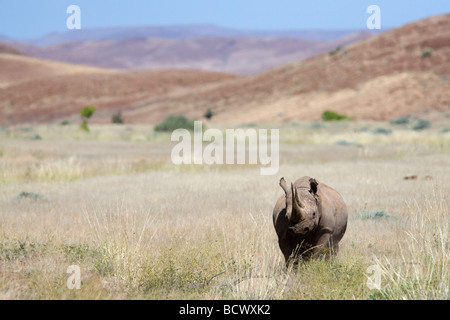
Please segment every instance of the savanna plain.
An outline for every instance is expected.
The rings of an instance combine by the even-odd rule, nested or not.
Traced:
[[[0,299],[449,299],[449,253],[450,133],[446,126],[449,118],[442,117],[429,128],[417,130],[387,122],[348,121],[328,123],[297,122],[283,123],[251,123],[234,126],[245,128],[280,128],[280,170],[275,176],[261,176],[259,165],[174,165],[169,157],[175,143],[170,141],[170,133],[158,133],[146,125],[92,125],[89,133],[80,130],[77,124],[5,127],[0,130]],[[289,182],[304,175],[314,177],[339,191],[347,204],[349,212],[348,228],[335,258],[300,263],[297,269],[286,268],[272,223],[272,208],[283,192],[278,183],[282,176]],[[69,289],[67,268],[72,265],[80,266],[81,289]],[[367,285],[370,276],[379,276],[379,289]],[[224,130],[230,125],[205,124]]]

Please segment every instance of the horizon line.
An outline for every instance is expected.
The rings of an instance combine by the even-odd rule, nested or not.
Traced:
[[[44,38],[53,35],[61,35],[67,33],[78,33],[86,31],[121,29],[146,28],[153,28],[188,27],[188,26],[195,27],[214,27],[220,29],[237,31],[238,32],[254,32],[258,33],[283,32],[319,31],[324,32],[363,32],[365,31],[373,33],[381,33],[401,26],[392,27],[392,26],[382,28],[377,30],[377,29],[370,30],[366,28],[307,28],[276,28],[272,29],[264,28],[241,28],[205,22],[206,23],[184,23],[162,24],[129,25],[103,26],[82,28],[77,30],[51,31],[39,36],[29,37],[15,37],[4,33],[0,33],[0,37],[8,38],[6,40],[25,41],[29,41]],[[208,37],[208,31],[206,34],[198,37]],[[219,37],[236,37],[234,36],[222,36]],[[252,38],[257,36],[248,36]],[[266,36],[260,36],[263,38]]]

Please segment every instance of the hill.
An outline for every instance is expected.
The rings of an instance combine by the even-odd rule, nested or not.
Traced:
[[[96,122],[110,122],[112,112],[121,110],[127,123],[157,123],[170,113],[183,113],[192,118],[202,118],[206,109],[211,108],[215,114],[212,121],[238,123],[260,121],[318,120],[324,110],[329,109],[344,113],[357,119],[385,120],[408,114],[431,110],[442,111],[450,109],[450,15],[440,15],[415,22],[356,43],[338,48],[329,52],[251,76],[242,76],[193,70],[123,71],[66,65],[52,69],[53,62],[7,54],[0,54],[3,87],[0,91],[0,124],[59,121],[68,117],[77,117],[79,111],[84,105],[95,104],[99,110],[91,121]],[[17,79],[18,70],[24,72]]]
[[[0,76],[0,125],[9,125],[23,123],[45,123],[58,121],[69,118],[79,118],[79,111],[86,105],[93,105],[98,106],[98,121],[110,122],[112,113],[124,109],[127,104],[144,99],[168,99],[171,94],[192,90],[198,86],[236,78],[236,76],[212,72],[207,72],[192,70],[172,70],[129,72],[110,69],[104,69],[78,65],[74,65],[9,54],[0,54],[0,68],[2,72]]]
[[[0,53],[4,53],[13,54],[21,55],[22,53],[18,50],[10,46],[3,43],[0,43]]]
[[[235,81],[210,89],[188,94],[175,100],[161,101],[156,104],[143,102],[137,106],[133,104],[133,113],[136,118],[145,119],[145,114],[150,114],[153,108],[171,107],[174,111],[187,112],[190,117],[200,117],[205,108],[212,108],[216,115],[213,120],[231,122],[307,120],[318,120],[324,110],[329,109],[344,113],[359,119],[385,120],[411,113],[433,110],[442,111],[449,109],[450,97],[450,15],[440,15],[412,23],[352,45],[296,63],[291,64],[250,77],[240,78]]]
[[[35,80],[43,81],[44,83],[53,77],[63,75],[82,74],[105,73],[117,72],[118,71],[79,65],[75,65],[39,59],[27,56],[8,46],[0,44],[0,68],[2,71],[0,74],[0,88],[7,88],[23,82],[29,82]]]
[[[185,37],[180,33],[179,38],[171,37],[160,38],[152,37],[131,37],[133,33],[120,34],[116,36],[119,40],[72,41],[41,47],[23,44],[12,44],[19,50],[34,57],[64,62],[107,68],[139,70],[150,69],[184,68],[242,74],[253,74],[310,57],[365,38],[372,36],[370,32],[359,32],[345,35],[341,38],[330,41],[307,40],[297,38],[231,37],[215,36]],[[129,35],[129,38],[119,37]]]

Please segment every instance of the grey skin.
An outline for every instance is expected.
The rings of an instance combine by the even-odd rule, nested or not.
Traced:
[[[299,258],[306,260],[324,255],[327,257],[337,254],[339,246],[339,242],[342,238],[346,230],[348,214],[347,208],[341,195],[335,190],[327,185],[305,175],[292,183],[289,189],[284,178],[280,178],[280,184],[285,194],[279,198],[273,211],[273,222],[279,241],[279,246],[284,256],[287,265],[291,262],[297,263]]]

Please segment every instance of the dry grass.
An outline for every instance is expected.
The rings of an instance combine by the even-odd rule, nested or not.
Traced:
[[[344,129],[326,128],[321,131],[306,133],[308,142],[300,144],[290,140],[296,129],[299,136],[309,131],[300,126],[291,128],[293,132],[282,136],[280,172],[275,176],[260,176],[258,168],[243,166],[206,166],[174,167],[169,161],[171,144],[163,141],[165,137],[150,137],[144,142],[129,141],[119,133],[103,132],[123,137],[117,141],[103,141],[97,138],[76,140],[68,136],[43,135],[42,140],[33,141],[17,136],[2,140],[0,205],[0,298],[7,299],[313,299],[449,299],[449,193],[448,172],[449,143],[446,135],[437,136],[441,143],[428,143],[436,132],[424,132],[416,136],[422,143],[415,144],[407,137],[393,136],[394,142],[379,143]],[[336,188],[346,200],[350,214],[348,230],[341,244],[341,250],[337,258],[327,261],[318,260],[300,266],[299,270],[286,270],[273,228],[271,214],[275,201],[282,193],[277,182],[282,175],[290,180],[303,175],[310,175]],[[82,283],[80,291],[66,288],[67,266],[80,265]],[[370,290],[366,285],[367,267],[377,265],[381,271],[381,290]],[[341,146],[326,142],[334,133],[360,140],[365,146]],[[391,217],[376,219],[360,219],[357,215],[365,210],[385,210]],[[22,191],[38,193],[38,198],[19,196]],[[133,166],[141,160],[148,164],[137,169]],[[413,174],[419,176],[414,181],[402,178]],[[30,178],[23,174],[29,167],[34,175]],[[99,126],[93,132],[111,129]]]

